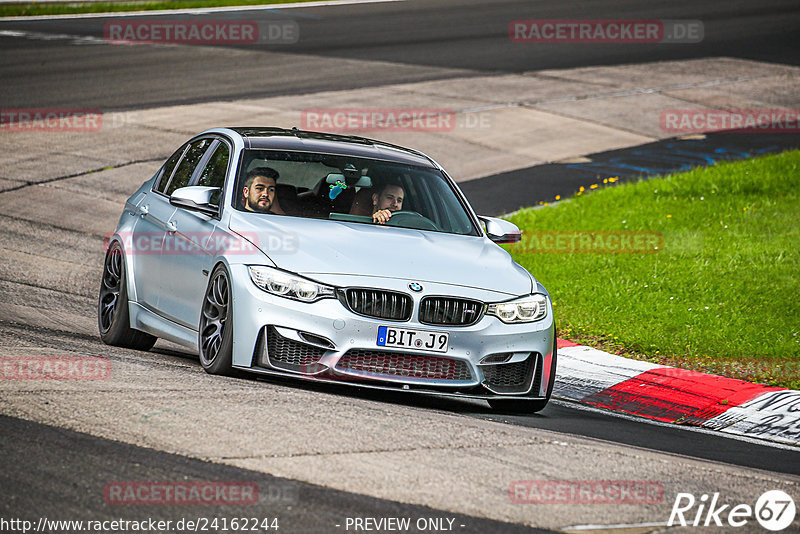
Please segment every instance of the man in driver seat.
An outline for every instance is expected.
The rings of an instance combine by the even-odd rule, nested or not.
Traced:
[[[372,214],[373,222],[380,224],[385,224],[391,217],[393,212],[402,210],[404,195],[404,188],[398,184],[386,183],[380,190],[372,194],[372,200],[373,212]]]

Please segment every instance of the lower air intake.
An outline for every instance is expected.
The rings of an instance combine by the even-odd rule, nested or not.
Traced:
[[[531,388],[534,373],[538,365],[538,354],[532,353],[526,360],[514,363],[506,363],[481,366],[484,376],[484,386],[492,392],[502,394],[525,393]]]
[[[432,356],[401,354],[371,350],[355,349],[349,351],[339,360],[336,367],[343,370],[356,371],[391,377],[404,377],[435,380],[470,381],[472,377],[469,367],[464,361]]]
[[[327,351],[323,348],[317,347],[303,343],[281,336],[273,326],[267,326],[267,350],[268,362],[272,367],[283,370],[308,374],[316,373],[326,368],[317,363]]]

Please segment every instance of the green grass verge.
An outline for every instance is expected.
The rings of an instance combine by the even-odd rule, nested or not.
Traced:
[[[598,188],[557,204],[522,210],[508,217],[530,236],[520,245],[507,246],[514,257],[546,286],[552,295],[560,336],[635,358],[800,390],[800,151],[727,163],[629,184],[599,184]],[[532,253],[531,237],[564,230],[614,232],[623,230],[656,232],[663,237],[663,245],[654,253]]]
[[[0,16],[25,16],[117,12],[180,9],[271,4],[294,2],[306,2],[315,0],[195,0],[173,1],[144,1],[116,2],[94,2],[32,3],[4,4],[0,5]]]

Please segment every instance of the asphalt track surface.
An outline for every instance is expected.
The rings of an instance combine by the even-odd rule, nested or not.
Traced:
[[[63,46],[70,39],[23,39],[0,36],[0,90],[2,107],[79,107],[109,110],[346,89],[460,76],[696,57],[725,56],[800,65],[800,5],[796,2],[704,2],[651,4],[640,2],[473,2],[444,0],[436,2],[411,2],[245,12],[215,17],[257,20],[294,19],[301,25],[301,40],[292,46],[206,47],[151,47]],[[4,416],[0,418],[0,453],[4,467],[0,479],[5,498],[0,501],[0,513],[5,517],[27,512],[33,516],[91,512],[91,518],[141,516],[138,510],[109,509],[95,490],[110,480],[167,480],[182,476],[210,480],[255,480],[261,487],[285,483],[295,497],[294,505],[267,503],[261,514],[280,514],[295,532],[329,531],[342,516],[446,515],[435,510],[335,490],[187,458]],[[656,425],[554,402],[539,415],[526,417],[496,415],[480,404],[402,395],[383,395],[336,387],[323,387],[326,393],[447,411],[487,419],[784,474],[800,475],[798,452],[686,429]],[[706,39],[696,46],[666,45],[617,46],[541,45],[534,48],[514,46],[508,40],[508,20],[529,18],[664,19],[703,20]],[[65,35],[102,37],[103,18],[0,23],[0,29]],[[2,324],[8,334],[41,338],[44,346],[69,342],[70,333],[39,327]],[[460,515],[467,532],[524,532],[528,528]],[[493,180],[514,181],[512,173],[464,184],[485,198]],[[485,210],[499,213],[518,208],[489,200]],[[178,517],[188,512],[164,507],[150,516]],[[166,352],[159,356],[171,360],[192,360],[188,354]],[[744,150],[757,148],[744,136],[734,141]],[[372,61],[365,72],[346,60]],[[311,387],[287,381],[286,387],[305,389]],[[305,513],[306,503],[313,503],[315,516]],[[99,345],[99,339],[80,339],[89,346]],[[564,166],[565,174],[586,171]],[[796,139],[781,140],[796,147]],[[205,507],[204,516],[215,511]]]
[[[141,507],[110,505],[111,493],[103,491],[107,484],[117,481],[152,480],[202,480],[257,485],[258,504],[206,506],[148,506],[147,517],[157,521],[171,520],[176,523],[181,519],[252,517],[279,521],[277,532],[328,532],[343,531],[347,517],[386,517],[447,518],[453,520],[454,530],[466,533],[504,532],[513,533],[531,533],[551,531],[439,511],[429,508],[366,497],[249,471],[174,455],[17,419],[0,416],[0,449],[5,467],[0,477],[4,491],[10,498],[0,500],[0,517],[14,517],[35,522],[41,517],[53,519],[88,518],[101,521],[118,519],[140,521],[144,518]],[[41,457],[59,457],[59,462],[42,469]],[[408,532],[425,532],[411,527]]]
[[[262,21],[295,20],[299,27],[299,41],[295,44],[230,47],[150,47],[64,46],[64,40],[21,39],[0,37],[0,84],[4,108],[68,106],[111,110],[348,89],[459,76],[525,72],[534,70],[709,57],[733,57],[795,65],[800,64],[796,43],[800,42],[800,4],[793,0],[737,1],[647,2],[624,0],[533,2],[528,0],[485,2],[462,0],[396,2],[274,10],[241,11],[227,15],[218,13],[208,18]],[[598,46],[579,44],[514,45],[508,38],[508,21],[520,19],[641,19],[702,20],[705,28],[701,44],[605,44]],[[103,24],[117,17],[18,22],[0,21],[0,30],[23,30],[54,35],[103,37]],[[190,18],[170,15],[169,19]]]

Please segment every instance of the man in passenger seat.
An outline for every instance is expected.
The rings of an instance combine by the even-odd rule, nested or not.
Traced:
[[[273,169],[268,167],[259,167],[248,172],[242,192],[244,207],[245,210],[263,213],[277,213],[272,209],[275,200],[276,182],[279,177],[279,173]]]

